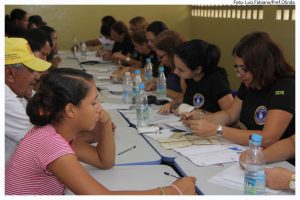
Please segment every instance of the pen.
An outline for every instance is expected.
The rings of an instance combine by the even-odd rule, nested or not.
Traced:
[[[188,117],[187,117],[184,115],[183,114],[179,120],[180,121],[184,120],[188,120],[192,118]],[[196,108],[193,109],[189,112],[187,113],[192,113],[195,109]]]
[[[167,172],[164,172],[164,174],[175,178],[180,179],[181,177],[171,174]]]
[[[120,155],[129,151],[137,147],[135,145],[125,150],[118,153],[118,155]]]
[[[244,150],[237,147],[232,147],[228,149],[230,149],[236,151],[242,152]]]

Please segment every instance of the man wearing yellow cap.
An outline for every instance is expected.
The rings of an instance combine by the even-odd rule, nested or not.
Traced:
[[[51,65],[51,64],[34,56],[26,40],[21,38],[5,38],[5,162],[7,163],[15,150],[16,146],[26,133],[32,126],[26,113],[26,109],[23,104],[24,98],[30,98],[32,95],[33,86],[40,78],[40,72],[46,71]]]

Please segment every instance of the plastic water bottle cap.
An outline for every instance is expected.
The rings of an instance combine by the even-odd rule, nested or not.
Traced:
[[[139,85],[139,89],[142,90],[144,89],[144,84],[142,83],[140,84]]]
[[[130,72],[125,72],[126,77],[127,76],[130,76]]]
[[[86,49],[86,45],[85,42],[82,42],[81,44],[81,48],[84,49]]]
[[[164,72],[164,67],[162,66],[159,67],[159,72]]]
[[[255,133],[251,135],[251,141],[256,142],[260,142],[261,144],[263,137],[261,135],[257,134],[256,135]]]
[[[135,74],[138,75],[140,75],[140,70],[135,70]]]
[[[148,57],[146,60],[147,63],[150,63],[151,61],[150,57],[149,59]]]

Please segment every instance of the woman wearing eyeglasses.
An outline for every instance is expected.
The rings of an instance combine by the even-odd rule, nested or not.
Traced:
[[[233,102],[228,109],[213,114],[209,114],[201,117],[195,113],[187,113],[183,114],[183,121],[187,126],[191,128],[193,133],[197,135],[206,136],[216,135],[220,138],[226,139],[238,144],[244,145],[248,145],[249,135],[256,133],[263,135],[263,147],[267,147],[279,140],[291,136],[295,131],[295,71],[286,61],[280,48],[275,44],[267,33],[263,32],[253,32],[243,37],[235,46],[232,53],[234,57],[236,75],[241,81],[241,85]],[[239,120],[247,130],[229,127]]]
[[[199,39],[195,39],[184,43],[178,46],[175,51],[174,60],[175,68],[174,73],[184,80],[186,86],[183,90],[183,98],[177,99],[165,105],[159,112],[163,114],[168,114],[169,112],[173,112],[177,114],[177,108],[181,103],[185,103],[200,109],[211,112],[215,112],[226,109],[230,106],[233,100],[229,83],[225,69],[218,67],[218,65],[220,58],[220,51],[218,47]]]
[[[156,37],[155,44],[155,49],[158,60],[161,62],[161,65],[165,66],[165,76],[167,73],[167,78],[166,82],[167,86],[167,96],[172,98],[174,99],[178,98],[182,98],[182,90],[185,86],[185,85],[184,81],[181,81],[179,76],[177,76],[174,72],[174,64],[173,59],[176,47],[177,47],[184,42],[184,40],[177,32],[170,30],[166,30],[162,32]],[[155,83],[154,86],[156,86]]]

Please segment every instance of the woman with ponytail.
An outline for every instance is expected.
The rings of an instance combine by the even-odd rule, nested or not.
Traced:
[[[28,103],[26,111],[30,119],[31,123],[35,125],[24,137],[19,144],[8,165],[5,172],[5,195],[63,195],[66,187],[76,194],[169,194],[178,194],[178,191],[183,194],[195,194],[195,178],[191,177],[187,177],[174,181],[173,186],[171,186],[144,191],[111,191],[95,180],[82,166],[79,161],[92,165],[99,168],[106,169],[113,167],[115,160],[115,146],[111,120],[108,114],[102,109],[98,99],[98,92],[92,76],[82,71],[68,68],[58,68],[51,71],[43,78],[40,88]],[[83,134],[92,130],[98,130],[99,137],[98,142],[96,147],[75,139],[78,134]]]
[[[27,30],[28,26],[29,23],[28,18],[27,12],[21,9],[15,9],[11,11],[10,15],[6,15],[5,18],[5,23],[12,23],[16,25],[18,27],[24,30]]]
[[[184,43],[180,45],[176,48],[173,61],[174,61],[175,68],[174,73],[184,80],[187,88],[182,88],[183,92],[183,98],[177,98],[172,102],[165,105],[159,112],[162,114],[168,114],[169,112],[180,113],[181,111],[177,109],[180,104],[183,103],[187,104],[199,110],[214,112],[228,108],[231,104],[233,100],[229,83],[225,69],[218,67],[220,56],[220,51],[218,47],[199,39],[195,39]]]

